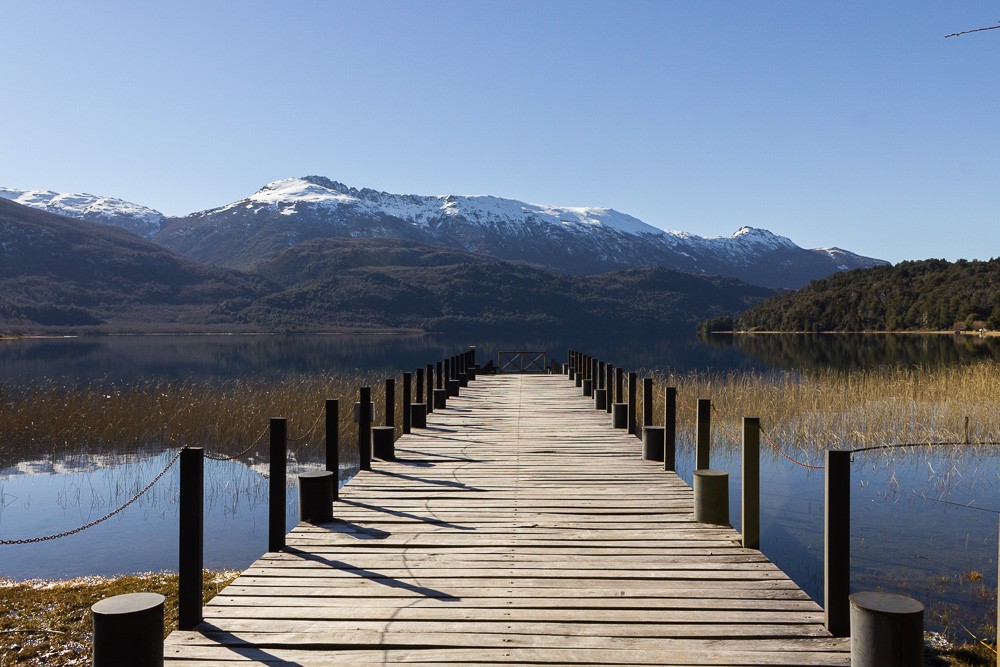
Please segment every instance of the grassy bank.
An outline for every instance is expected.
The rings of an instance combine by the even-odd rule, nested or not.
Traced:
[[[177,573],[147,573],[109,578],[88,577],[62,581],[34,581],[16,582],[0,578],[0,667],[25,666],[47,666],[90,665],[92,652],[92,623],[91,606],[102,599],[116,595],[143,591],[159,593],[165,596],[165,632],[169,633],[177,627]],[[238,573],[229,571],[206,572],[203,597],[206,602],[232,581]]]

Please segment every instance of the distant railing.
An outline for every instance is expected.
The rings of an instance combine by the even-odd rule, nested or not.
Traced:
[[[540,373],[545,374],[549,372],[547,356],[547,352],[529,351],[500,351],[498,355],[498,373]]]

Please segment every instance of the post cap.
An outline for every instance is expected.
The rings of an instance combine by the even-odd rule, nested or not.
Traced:
[[[92,605],[92,613],[100,615],[111,615],[130,614],[149,610],[164,604],[166,598],[161,594],[145,592],[124,594],[106,598]]]

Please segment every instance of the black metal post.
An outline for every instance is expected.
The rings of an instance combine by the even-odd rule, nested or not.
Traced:
[[[637,434],[636,408],[637,396],[637,374],[634,372],[628,372],[628,395],[627,428],[629,434]]]
[[[696,469],[701,470],[706,470],[710,468],[710,445],[711,403],[710,399],[698,399],[697,408],[696,439]]]
[[[385,426],[395,426],[394,422],[395,412],[395,378],[389,378],[385,380]]]
[[[269,482],[269,503],[268,552],[276,552],[282,550],[285,546],[286,524],[286,484],[287,462],[287,423],[285,418],[271,418],[270,423]]]
[[[434,368],[432,364],[426,364],[426,397],[425,397],[427,408],[427,414],[433,413],[433,372]]]
[[[371,470],[371,391],[370,387],[361,387],[359,391],[358,438],[359,464],[360,470]]]
[[[667,387],[665,393],[665,404],[664,425],[665,429],[664,438],[664,470],[673,471],[676,469],[676,387]]]
[[[403,384],[402,409],[403,415],[402,432],[406,434],[410,433],[411,427],[411,417],[410,410],[412,375],[408,372],[403,372]]]
[[[180,456],[179,531],[178,627],[182,630],[192,630],[203,620],[202,603],[203,587],[204,521],[204,449],[199,447],[191,447],[183,449]]]
[[[742,440],[743,449],[742,464],[742,535],[744,548],[759,549],[760,545],[760,515],[759,511],[760,495],[760,418],[744,417]]]
[[[649,426],[653,426],[654,422],[653,415],[653,378],[643,378],[642,424],[643,428]]]
[[[416,368],[416,394],[414,403],[424,403],[424,368]]]
[[[613,403],[621,399],[614,394],[614,382],[613,382],[615,367],[609,363],[607,370],[606,381],[607,394],[608,393],[606,410],[609,415],[613,409],[612,407]]]
[[[332,499],[337,501],[339,489],[339,399],[327,399],[325,404],[326,410],[326,421],[325,425],[326,441],[326,470],[333,472],[332,489]]]
[[[841,637],[850,636],[850,474],[851,452],[847,450],[826,450],[825,506],[824,577],[824,604],[826,629],[834,636]]]

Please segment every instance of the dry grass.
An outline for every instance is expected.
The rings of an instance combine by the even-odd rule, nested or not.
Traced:
[[[141,382],[120,386],[97,383],[80,387],[45,381],[22,389],[0,385],[0,423],[4,424],[5,447],[0,456],[0,469],[23,459],[49,455],[56,456],[94,450],[124,452],[185,445],[205,447],[208,452],[235,454],[257,443],[250,452],[266,452],[268,417],[285,417],[288,421],[289,446],[301,460],[320,458],[325,434],[325,399],[339,399],[341,459],[356,462],[356,425],[353,420],[353,405],[358,399],[358,387],[370,386],[378,424],[384,422],[385,377],[359,373],[305,375],[276,381],[265,379],[244,379],[228,381]],[[396,430],[402,431],[402,376],[396,378]]]
[[[136,592],[153,592],[165,595],[165,634],[177,628],[177,573],[148,573],[110,578],[88,577],[64,581],[32,581],[16,582],[0,579],[0,667],[25,666],[62,666],[91,664],[92,646],[92,623],[91,606],[105,597]],[[235,571],[205,572],[203,601],[208,601],[238,575]]]
[[[996,378],[1000,376],[1000,362],[984,362],[966,366],[889,368],[845,373],[831,370],[815,373],[703,372],[655,377],[654,386],[654,423],[663,423],[663,391],[666,386],[677,387],[679,424],[682,428],[694,424],[696,399],[711,398],[714,408],[713,421],[722,431],[716,441],[728,443],[741,432],[742,416],[760,417],[763,431],[783,446],[813,458],[826,447],[865,447],[909,443],[969,442],[1000,442],[1000,392],[996,391]]]

